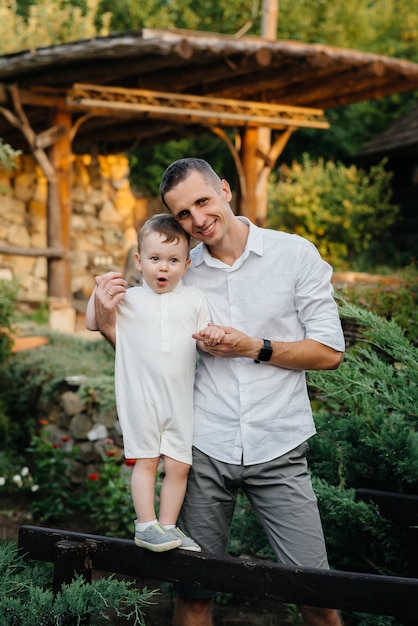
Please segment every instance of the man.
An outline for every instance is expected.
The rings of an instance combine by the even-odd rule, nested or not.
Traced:
[[[205,160],[188,158],[173,162],[162,176],[161,195],[163,202],[185,231],[202,243],[191,252],[192,262],[184,282],[201,288],[206,294],[214,323],[224,327],[225,335],[223,342],[213,347],[205,346],[196,333],[200,356],[196,374],[194,409],[195,419],[193,462],[180,521],[182,528],[196,540],[205,552],[225,553],[237,491],[241,487],[256,511],[279,562],[292,565],[324,568],[328,565],[320,518],[307,467],[307,440],[315,431],[305,379],[305,370],[337,369],[344,353],[344,339],[330,281],[332,270],[322,259],[314,246],[299,236],[258,228],[244,218],[235,216],[230,205],[232,195],[228,181],[220,179]],[[98,326],[103,334],[114,344],[115,310],[127,287],[120,273],[109,273],[97,279],[96,306]],[[215,592],[180,586],[175,616],[175,626],[212,626],[211,602]],[[337,610],[300,606],[306,626],[341,626]]]

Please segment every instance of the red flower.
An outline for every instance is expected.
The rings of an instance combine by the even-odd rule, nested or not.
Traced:
[[[116,453],[117,452],[113,449],[109,450],[106,451],[106,456],[111,457],[113,457]]]
[[[61,437],[61,441],[63,442],[67,442],[70,441],[70,437],[67,435],[65,435]]]
[[[100,477],[98,473],[94,472],[93,472],[88,475],[89,480],[94,481],[98,481]]]
[[[38,422],[39,425],[47,425],[49,424],[49,420],[45,419],[39,419]]]
[[[55,442],[54,442],[52,447],[55,449],[59,449],[62,448],[62,444]]]
[[[136,459],[127,459],[129,458],[125,459],[125,465],[130,466],[134,466],[136,462]]]

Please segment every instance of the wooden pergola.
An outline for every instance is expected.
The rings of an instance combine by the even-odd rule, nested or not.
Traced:
[[[189,31],[145,29],[139,31],[23,52],[0,57],[0,136],[14,147],[33,154],[48,180],[48,248],[41,250],[20,250],[0,247],[0,252],[48,257],[48,295],[71,299],[69,251],[71,203],[71,153],[90,153],[93,149],[105,153],[126,152],[139,145],[162,143],[170,139],[211,131],[225,141],[233,157],[239,180],[239,212],[259,223],[263,223],[264,209],[260,197],[271,171],[293,132],[302,127],[326,129],[329,125],[324,115],[326,109],[418,89],[418,65],[407,61],[328,46],[289,41],[274,41],[259,37],[236,37]],[[271,141],[267,150],[258,140],[260,128],[271,129]]]

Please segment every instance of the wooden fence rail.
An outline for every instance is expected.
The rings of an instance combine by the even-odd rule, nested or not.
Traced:
[[[408,546],[407,565],[407,572],[408,576],[418,578],[418,496],[407,494],[402,494],[362,488],[356,489],[356,500],[371,502],[377,504],[382,515],[404,528],[406,533]]]
[[[140,578],[188,583],[198,587],[207,588],[238,595],[272,599],[290,604],[332,607],[351,612],[361,612],[397,616],[409,625],[418,625],[418,579],[339,571],[286,566],[267,561],[217,556],[206,553],[195,553],[179,550],[162,553],[156,553],[137,547],[132,540],[113,538],[27,525],[19,529],[19,545],[21,552],[31,559],[54,563],[54,588],[57,592],[63,582],[70,582],[75,572],[82,574],[87,582],[91,580],[92,569]]]

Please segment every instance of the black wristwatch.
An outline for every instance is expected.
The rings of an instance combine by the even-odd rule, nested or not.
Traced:
[[[267,339],[263,339],[263,346],[260,351],[258,355],[258,358],[253,361],[256,363],[265,362],[269,361],[272,355],[273,349],[272,351],[271,341]]]

